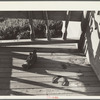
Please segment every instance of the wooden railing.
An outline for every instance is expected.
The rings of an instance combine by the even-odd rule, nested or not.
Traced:
[[[100,27],[100,15],[97,15],[99,14],[95,11],[90,11],[92,12],[88,12],[87,16],[86,20],[87,18],[87,22],[86,37],[86,44],[84,44],[88,47],[86,48],[87,50],[86,55],[88,59],[96,74],[99,80],[100,80],[100,66],[99,68],[100,64],[100,29],[99,31]]]
[[[33,42],[35,39],[35,34],[33,25],[32,20],[33,19],[38,19],[45,20],[46,30],[46,36],[49,41],[51,40],[50,30],[49,29],[48,20],[61,20],[63,21],[63,25],[62,27],[63,31],[63,35],[62,36],[63,40],[66,40],[67,36],[67,30],[69,21],[82,21],[83,17],[83,11],[0,11],[0,17],[7,18],[20,18],[29,19],[30,27],[30,31],[31,29],[30,33],[31,39]]]

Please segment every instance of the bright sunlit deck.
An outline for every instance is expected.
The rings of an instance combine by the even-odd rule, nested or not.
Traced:
[[[44,95],[51,96],[49,95],[62,96],[74,96],[79,95],[79,96],[83,95],[86,96],[93,95],[91,96],[100,95],[100,82],[88,62],[85,56],[78,52],[77,45],[76,43],[56,43],[50,44],[46,43],[40,44],[34,45],[36,44],[31,44],[29,45],[27,41],[24,45],[19,43],[18,45],[14,44],[6,46],[1,47],[0,50],[0,95],[30,95],[39,96]],[[29,54],[29,52],[33,50],[33,48],[36,48],[38,52],[37,51],[38,58],[37,62],[32,69],[25,71],[23,70],[22,65],[26,59]],[[68,79],[69,83],[69,85],[67,86],[62,86],[62,84],[63,78],[60,78],[58,84],[51,83],[54,76],[57,76],[55,75],[59,75],[63,76]]]

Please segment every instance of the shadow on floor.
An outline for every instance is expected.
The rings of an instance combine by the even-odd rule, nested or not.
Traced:
[[[36,73],[42,75],[49,75],[53,77],[56,76],[60,76],[66,78],[68,80],[70,80],[82,82],[83,86],[81,87],[85,87],[85,92],[79,91],[76,89],[76,90],[68,88],[67,87],[69,87],[70,86],[65,87],[65,88],[63,87],[58,87],[50,85],[45,83],[33,81],[24,79],[22,79],[15,77],[12,78],[13,81],[17,81],[22,83],[26,83],[30,85],[34,85],[43,87],[44,88],[49,88],[62,90],[71,92],[76,93],[82,94],[85,95],[90,95],[92,94],[87,92],[91,92],[91,89],[89,88],[88,90],[88,87],[94,86],[93,87],[97,86],[100,87],[99,82],[96,76],[91,67],[86,67],[89,66],[88,63],[86,63],[84,58],[73,58],[73,56],[69,59],[70,58],[64,60],[66,60],[65,62],[61,61],[55,61],[55,59],[52,59],[52,56],[51,59],[49,59],[42,57],[38,57],[38,61],[37,62],[33,67],[32,69],[26,70],[25,71],[31,73]],[[13,53],[14,57],[20,59],[26,60],[27,56],[27,55],[17,53]],[[23,68],[18,66],[13,66],[13,69],[20,70],[22,70],[23,72]],[[89,77],[92,78],[94,77],[97,84],[91,82],[92,80],[90,79],[89,81]],[[72,72],[72,75],[71,76],[66,73],[68,72]],[[77,77],[74,77],[74,75],[76,75],[77,73]],[[70,81],[69,85],[71,83]]]
[[[23,68],[19,66],[13,66],[12,58],[16,58],[20,60],[26,60],[27,56],[26,54],[18,53],[21,52],[29,52],[33,50],[33,47],[5,47],[0,49],[3,51],[5,48],[5,51],[4,56],[2,53],[1,57],[6,57],[5,59],[7,58],[7,62],[6,60],[3,60],[3,63],[6,68],[10,67],[9,72],[9,73],[4,74],[2,70],[3,75],[1,76],[0,74],[0,82],[3,82],[5,81],[9,83],[5,85],[3,84],[2,83],[1,89],[2,89],[6,88],[7,90],[8,91],[4,90],[4,94],[1,90],[0,95],[31,95],[27,93],[25,93],[22,91],[15,91],[10,88],[10,82],[11,80],[14,81],[27,84],[29,85],[33,85],[38,86],[45,88],[57,89],[74,93],[77,93],[85,95],[92,95],[87,92],[92,90],[89,88],[88,90],[89,84],[91,87],[91,85],[95,87],[98,84],[94,84],[92,83],[90,78],[87,79],[88,74],[92,79],[94,77],[96,82],[98,83],[98,80],[92,69],[90,67],[86,67],[88,66],[88,63],[86,63],[84,57],[82,58],[77,59],[76,56],[78,55],[78,52],[76,49],[72,49],[54,48],[36,48],[39,53],[46,53],[44,54],[50,53],[51,58],[46,58],[46,56],[38,57],[37,63],[34,65],[32,69],[24,71],[27,73],[36,73],[42,75],[47,75],[52,76],[52,79],[54,76],[58,76],[60,72],[61,73],[60,76],[64,77],[65,78],[69,81],[71,79],[73,81],[77,81],[82,82],[83,85],[85,89],[85,93],[84,91],[80,91],[76,89],[76,90],[69,88],[69,86],[67,86],[63,87],[59,87],[55,86],[45,83],[33,81],[34,80],[21,79],[18,77],[13,77],[11,76],[12,72],[12,68],[13,69],[20,71],[23,71]],[[55,53],[65,53],[69,55],[70,55],[71,52],[71,56],[72,55],[70,59],[68,58],[62,59],[62,58],[57,60],[54,57],[53,59]],[[71,75],[67,74],[68,72],[72,72],[75,73]],[[5,68],[1,65],[4,71],[5,71]],[[77,54],[75,57],[74,53],[77,53]],[[74,74],[78,76],[76,77],[74,77]],[[8,77],[8,81],[7,78],[3,78],[3,77]],[[89,81],[89,83],[84,82],[86,81]],[[69,82],[69,85],[70,85],[71,82]],[[1,58],[0,58],[1,59],[0,61],[3,59]],[[90,72],[90,74],[87,73]],[[1,80],[3,79],[3,81]],[[99,88],[99,85],[98,86]]]

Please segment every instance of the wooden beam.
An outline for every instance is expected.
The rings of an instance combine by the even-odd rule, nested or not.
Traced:
[[[80,37],[80,39],[78,45],[78,50],[83,53],[84,53],[85,56],[87,52],[87,46],[86,33],[87,27],[89,23],[88,21],[89,13],[88,15],[86,10],[85,12],[84,10],[81,23],[81,27],[82,33]]]
[[[66,25],[65,26],[65,32],[63,34],[63,39],[66,40],[68,32],[67,34],[67,30],[70,18],[70,12],[71,14],[70,10],[69,13],[67,10],[66,18],[66,22],[62,24]],[[63,27],[64,27],[64,26],[63,25]]]
[[[44,13],[45,20],[46,30],[46,36],[48,41],[52,40],[51,39],[51,36],[49,28],[48,18],[48,14],[46,10]]]
[[[65,27],[66,21],[62,21],[63,25],[62,23],[62,35],[63,33],[62,38],[63,38],[65,31],[66,28]]]
[[[78,50],[81,52],[86,52],[82,49],[84,48],[85,40],[85,35],[86,31],[85,33],[86,29],[86,18],[85,20],[86,13],[83,12],[82,17],[81,24],[81,28],[82,32],[80,38],[78,45]]]
[[[27,12],[28,11],[0,11],[0,17],[7,18],[17,18],[28,19],[28,16],[26,15],[28,15]],[[66,20],[66,11],[47,11],[48,15],[48,19],[51,20]],[[71,11],[71,16],[70,21],[81,21],[81,16],[80,16],[82,12],[83,11]],[[44,11],[33,11],[35,10],[31,11],[31,12],[35,15],[31,17],[34,19],[39,19],[43,20],[44,19],[43,14]]]
[[[30,30],[30,37],[33,42],[35,39],[35,33],[33,25],[32,14],[32,12],[30,10],[28,13],[29,18],[29,22],[30,26],[29,24]]]

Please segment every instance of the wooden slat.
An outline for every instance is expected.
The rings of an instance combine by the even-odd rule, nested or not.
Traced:
[[[46,34],[47,40],[51,41],[49,40],[51,40],[51,36],[49,28],[48,17],[48,12],[46,11],[44,12],[45,20],[46,30]]]
[[[63,39],[66,40],[68,32],[67,34],[67,30],[70,19],[70,12],[71,14],[70,10],[68,13],[67,11],[68,15],[66,13],[66,20],[65,27],[65,31],[63,35]]]
[[[89,16],[87,15],[87,11],[85,12],[84,10],[83,15],[81,23],[81,27],[82,31],[80,38],[80,40],[78,44],[78,49],[86,55],[87,49],[87,41],[85,35],[86,37],[86,32],[88,24],[89,24],[88,19]],[[87,18],[86,19],[86,17],[87,17]]]
[[[23,84],[23,80],[26,80],[27,82],[34,81],[38,82],[42,82],[47,83],[45,82],[50,83],[52,83],[52,80],[54,76],[41,76],[37,77],[39,76],[30,77],[26,76],[28,77],[1,77],[0,80],[0,84],[6,84],[14,81],[15,82],[22,82]],[[88,83],[91,85],[97,83],[95,84],[99,84],[100,83],[96,76],[91,76],[87,77],[83,76],[79,77],[75,76],[69,76],[71,77],[66,77],[69,83],[70,86],[70,84],[76,82],[74,83],[78,83],[82,84],[83,82],[83,84]],[[57,81],[62,82],[63,81],[63,77],[62,77]]]
[[[21,89],[21,90],[18,90],[18,89],[6,90],[6,91],[5,90],[0,90],[0,95],[3,95],[4,94],[4,95],[11,95],[11,96],[15,95],[16,96],[16,95],[22,95],[24,96],[27,95],[27,96],[31,96],[32,94],[33,96],[39,96],[40,95],[40,96],[46,96],[48,99],[52,98],[51,99],[54,99],[54,98],[60,98],[61,96],[72,96],[73,93],[73,96],[93,96],[94,94],[95,96],[99,96],[100,95],[100,93],[96,92],[95,93],[89,92],[88,93],[84,93],[84,92],[78,92],[77,93],[72,91],[72,92],[71,91],[66,93],[59,93],[59,96],[58,93],[51,93],[49,97],[49,94],[46,93],[46,92],[44,92],[41,94],[41,92],[40,93],[38,92],[35,93],[33,91],[36,91],[32,89]],[[38,93],[36,94],[36,93]],[[32,91],[33,90],[33,91]],[[38,91],[39,91],[39,90]],[[41,91],[41,90],[40,90]]]
[[[52,51],[55,51],[55,52],[47,52],[49,53],[43,52],[38,52],[38,60],[37,62],[32,69],[28,70],[23,70],[22,65],[26,59],[29,54],[29,51],[25,52],[23,52],[25,46],[29,46],[27,45],[25,45],[20,48],[20,44],[17,48],[19,48],[19,50],[12,46],[7,49],[5,46],[6,50],[4,48],[0,54],[0,95],[35,95],[37,96],[44,95],[46,96],[53,95],[60,96],[58,95],[69,96],[73,96],[80,95],[78,96],[84,95],[82,96],[91,95],[100,95],[100,83],[97,78],[91,67],[88,63],[85,56],[83,56],[67,53],[57,53],[56,50],[58,49],[64,51],[66,51],[71,46],[74,50],[75,45],[69,44],[68,45],[64,44],[58,44],[56,45],[53,44],[49,45],[41,45],[40,44],[40,48],[45,50],[46,48],[50,46],[48,49],[52,50],[52,48],[58,48]],[[65,76],[69,82],[69,85],[67,86],[62,86],[63,78],[63,77],[59,79],[59,83],[57,84],[53,84],[52,81],[53,77],[57,75],[60,75]],[[36,46],[30,45],[27,49],[32,47],[32,46],[37,48],[39,45],[34,45]],[[21,49],[23,50],[21,51],[20,51]],[[63,48],[65,47],[66,49]],[[66,67],[65,69],[63,68]]]
[[[26,76],[28,77],[1,77],[0,80],[0,84],[7,83],[9,83],[13,81],[18,82],[20,82],[20,80],[32,81],[43,82],[51,82],[52,84],[52,80],[54,76],[41,76],[37,77],[39,76],[30,77]],[[100,83],[96,76],[80,76],[82,77],[74,76],[68,76],[70,77],[66,77],[69,82],[76,82],[83,83],[87,82],[85,83],[90,82],[91,84],[98,83],[99,84]],[[57,81],[62,82],[63,81],[63,77],[62,77]]]
[[[73,67],[77,65],[77,66],[81,68],[82,66],[83,68],[83,66],[87,68],[88,66],[89,68],[88,63],[85,57],[81,58],[82,57],[73,55],[73,59],[72,57],[68,55],[64,56],[62,55],[56,56],[55,53],[47,53],[48,54],[50,55],[46,55],[46,53],[45,54],[46,56],[45,57],[43,52],[42,54],[44,55],[38,55],[38,61],[36,65],[34,66],[39,67],[39,66],[41,67],[39,64],[43,65],[45,68],[47,64],[49,68],[50,67],[53,67],[53,65],[56,69],[56,63],[58,66],[59,67],[63,66],[61,65],[63,64],[68,67],[73,66]],[[25,54],[25,52],[21,54],[21,52],[14,52],[16,53],[11,53],[11,55],[9,56],[5,56],[7,54],[3,54],[4,56],[0,57],[0,63],[1,67],[8,67],[17,66],[21,67],[21,66],[24,62],[29,54],[29,52],[26,52]],[[76,64],[80,64],[80,66],[78,65]],[[68,63],[69,65],[66,64]],[[25,55],[26,54],[28,55]]]
[[[98,93],[96,94],[100,94],[99,92],[100,90],[98,87],[90,87],[84,88],[86,87],[82,87],[78,88],[72,88],[74,89],[70,88],[66,89],[67,90],[61,89],[57,88],[59,89],[49,89],[51,88],[44,89],[18,89],[6,90],[6,94],[7,93],[11,92],[9,93],[11,94],[15,93],[13,92],[14,90],[16,94],[17,92],[16,96],[18,93],[23,95],[27,94],[34,95],[43,95],[47,96],[52,95],[56,95],[54,94],[61,96],[59,95],[60,93],[62,97],[62,94],[67,94],[65,95],[70,94],[76,94],[87,95],[93,93],[94,94]],[[0,90],[1,95],[3,92],[4,94],[4,90]]]
[[[27,45],[25,44],[30,45],[35,45],[39,44],[37,45],[42,44],[56,44],[69,43],[77,43],[80,41],[78,40],[72,39],[71,41],[71,39],[64,41],[60,38],[56,39],[58,38],[53,39],[52,41],[48,41],[48,40],[44,38],[45,39],[35,39],[34,43],[33,41],[32,43],[30,39],[16,40],[9,40],[11,41],[7,40],[0,40],[0,47],[4,46],[2,47],[7,46],[11,45],[9,46],[14,45]]]
[[[6,46],[6,48],[10,49],[11,46],[11,49],[14,48],[16,49],[17,48],[21,49],[20,48],[22,49],[26,47],[29,48],[35,48],[38,49],[38,48],[42,49],[40,48],[45,49],[50,49],[48,48],[52,49],[56,49],[54,50],[59,49],[65,50],[68,49],[76,50],[75,49],[77,50],[77,48],[76,44],[70,45],[71,44],[67,45],[60,45],[54,44],[56,45],[51,44],[47,45],[49,44],[45,45],[47,44],[43,45],[19,45],[15,46],[17,45]],[[3,48],[4,47],[0,48],[3,49]],[[16,50],[16,52],[17,52],[17,51]],[[37,51],[37,53],[38,53],[38,52]],[[51,51],[51,53],[52,53],[52,52]]]
[[[30,12],[32,11],[28,12],[29,20],[30,26],[29,24],[30,30],[30,37],[33,42],[35,39],[35,33],[33,25],[32,12]]]
[[[73,58],[67,56],[67,57],[65,56],[65,57],[54,57],[54,56],[47,56],[45,57],[45,56],[44,57],[43,56],[38,56],[37,65],[38,63],[41,63],[41,64],[47,64],[48,63],[48,64],[51,64],[52,63],[52,64],[60,64],[61,65],[61,64],[65,64],[67,66],[67,64],[69,64],[69,66],[75,66],[76,64],[77,66],[80,65],[80,67],[83,65],[84,66],[86,65],[86,67],[89,67],[87,66],[88,62],[86,61],[86,59],[80,59],[80,58],[77,58],[77,57],[75,58],[73,57]],[[21,57],[19,57],[19,59],[17,57],[13,58],[13,62],[15,64],[17,63],[17,64],[20,63],[20,64],[25,61],[27,56],[24,59],[21,59]],[[3,60],[2,60],[4,62]],[[9,62],[8,62],[9,63]],[[78,64],[78,65],[77,64]]]
[[[44,56],[42,57],[47,56],[52,56],[50,55],[58,57],[59,56],[63,56],[61,57],[67,56],[65,57],[69,56],[73,56],[81,58],[82,56],[83,60],[85,58],[87,58],[81,54],[83,53],[77,53],[79,52],[75,53],[60,53],[54,52],[56,53],[50,52],[51,53],[47,52],[37,52],[38,57],[39,56]],[[19,52],[15,51],[14,53],[14,51],[11,53],[3,51],[1,53],[0,51],[0,56],[1,54],[0,58],[8,59],[10,57],[15,57],[16,58],[21,55],[21,56],[25,58],[25,56],[28,56],[29,54],[29,52]],[[68,46],[69,48],[71,47],[69,46]],[[60,45],[59,47],[61,47]],[[75,46],[74,48],[76,48]],[[66,46],[67,46],[67,45],[66,44]],[[41,47],[41,46],[40,45],[40,47]],[[67,47],[66,48],[67,50]]]
[[[31,72],[17,73],[11,73],[13,74],[9,73],[5,72],[7,73],[0,73],[0,77],[11,77],[9,76],[16,77],[25,77],[30,76],[28,77],[40,76],[38,77],[43,76],[47,76],[54,75],[52,76],[58,75],[67,77],[72,76],[81,76],[79,77],[84,76],[97,76],[92,72],[86,72],[82,73],[68,72],[63,72],[57,71],[59,72],[55,71],[41,70],[43,71],[39,70],[38,71],[34,71],[30,73]]]
[[[93,72],[93,69],[91,68],[86,67],[88,68],[83,67],[85,66],[79,67],[80,66],[76,67],[66,66],[65,65],[66,69],[63,69],[63,66],[59,65],[56,67],[56,65],[51,65],[50,67],[49,63],[46,67],[46,65],[39,66],[38,64],[38,66],[34,66],[31,70],[31,71],[38,70],[45,70],[47,67],[48,65],[48,70],[53,70],[60,71],[73,72],[85,72],[83,71],[89,72]],[[20,66],[18,67],[15,66],[11,67],[0,67],[0,72],[12,72],[10,71],[15,72],[24,72],[24,71]],[[19,64],[18,63],[18,65],[19,65]]]
[[[10,89],[32,89],[32,88],[36,89],[51,88],[56,88],[54,89],[59,88],[67,89],[70,88],[76,88],[76,87],[80,89],[80,87],[85,87],[83,88],[87,87],[85,88],[90,87],[92,88],[93,86],[95,88],[100,87],[100,84],[97,82],[91,82],[93,83],[89,82],[83,82],[85,83],[79,82],[74,82],[76,81],[72,82],[69,82],[69,85],[64,87],[65,86],[60,85],[63,83],[61,82],[57,83],[59,84],[54,84],[50,81],[46,82],[48,81],[41,82],[33,81],[21,80],[23,81],[19,80],[22,82],[18,82],[10,81]],[[3,83],[5,84],[0,84],[0,89],[9,89],[9,86],[8,88],[7,83]]]
[[[51,56],[51,58],[44,58],[40,57],[42,58],[38,58],[38,60],[36,64],[34,65],[37,67],[42,66],[43,64],[44,68],[47,64],[49,66],[47,67],[54,66],[57,68],[56,66],[57,64],[59,68],[61,66],[62,68],[63,65],[67,67],[68,66],[77,66],[81,68],[82,67],[86,67],[86,68],[90,66],[86,64],[89,64],[84,61],[86,60],[84,60],[81,62],[78,61],[80,60],[76,60],[76,63],[75,60],[67,59],[62,58],[64,59],[59,59],[58,57],[59,60],[53,58],[53,60]],[[7,65],[17,66],[15,65],[21,66],[25,61],[27,57],[27,55],[25,58],[19,57],[19,59],[16,58],[14,61],[14,59],[10,59],[3,61],[5,60],[1,60],[0,62],[2,66],[5,65],[9,64]],[[80,64],[81,65],[78,64],[79,62]],[[86,63],[85,65],[83,64]],[[40,64],[42,65],[39,65]]]
[[[0,17],[9,18],[21,18],[28,19],[28,12],[30,11],[0,11]],[[66,20],[66,11],[47,11],[48,15],[48,19],[53,20]],[[81,21],[81,19],[82,11],[71,11],[71,16],[70,20],[73,21]],[[47,12],[45,11],[32,11],[32,18],[35,19],[43,19],[41,20],[45,19],[43,13],[43,12]]]
[[[73,54],[78,53],[78,50],[76,49],[70,48],[72,49],[68,48],[70,49],[65,48],[67,49],[63,48],[45,48],[35,47],[37,48],[33,47],[4,47],[0,49],[2,50],[6,50],[4,51],[10,50],[14,51],[15,53],[15,51],[20,52],[32,52],[34,48],[35,50],[36,48],[37,52],[42,53],[40,52],[45,53],[72,53]]]

